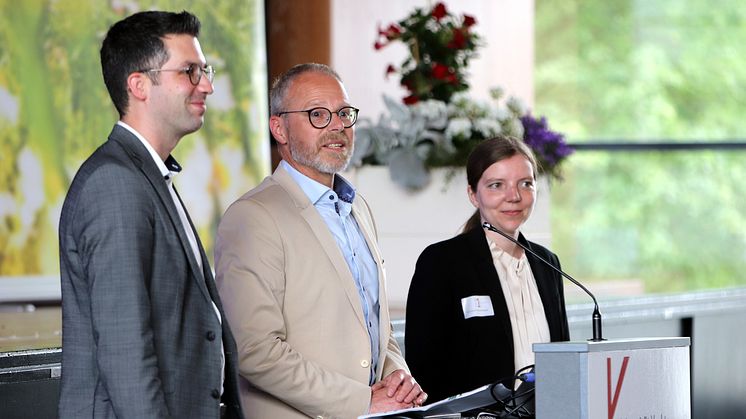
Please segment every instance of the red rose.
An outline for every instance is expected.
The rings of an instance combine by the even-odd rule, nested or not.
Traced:
[[[442,3],[438,2],[436,5],[433,9],[431,13],[432,16],[438,21],[447,15],[447,13],[446,6]]]
[[[395,24],[391,24],[386,30],[384,34],[387,38],[387,39],[392,40],[397,38],[401,35],[402,31],[400,27]]]
[[[470,27],[477,23],[476,22],[475,18],[469,15],[464,14],[464,17],[463,26],[468,28],[469,27]]]
[[[374,48],[375,50],[379,50],[383,48],[383,47],[387,45],[380,42],[376,41],[374,44]]]
[[[411,105],[416,103],[420,100],[419,99],[416,95],[412,94],[404,98],[403,99],[404,104],[409,105]]]
[[[432,67],[432,69],[433,77],[437,79],[443,80],[447,79],[448,76],[450,72],[447,66],[443,64],[439,63],[434,63]]]
[[[466,37],[463,31],[459,29],[454,29],[453,33],[453,37],[447,46],[448,48],[455,49],[463,49],[466,45]]]
[[[396,71],[395,67],[393,65],[389,64],[386,69],[386,79],[388,79],[388,77],[391,73],[395,73]]]

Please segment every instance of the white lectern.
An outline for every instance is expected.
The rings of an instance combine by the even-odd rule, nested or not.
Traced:
[[[565,342],[534,344],[536,381],[536,418],[591,419],[647,418],[686,419],[691,418],[690,365],[690,338],[642,338],[594,342]]]

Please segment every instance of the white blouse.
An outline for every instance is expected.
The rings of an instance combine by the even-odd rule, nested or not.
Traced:
[[[516,372],[524,367],[536,363],[532,349],[532,344],[550,342],[550,336],[549,327],[536,283],[525,253],[518,259],[504,251],[488,238],[488,242],[510,317],[514,349],[514,364]]]

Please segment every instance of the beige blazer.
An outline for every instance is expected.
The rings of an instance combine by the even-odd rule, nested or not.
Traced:
[[[273,174],[230,206],[219,224],[215,251],[216,279],[227,317],[237,340],[241,391],[244,411],[247,418],[354,418],[367,412],[370,401],[369,383],[371,350],[360,299],[351,273],[342,253],[324,221],[308,198],[287,172],[280,166]],[[376,230],[370,210],[359,193],[354,201],[352,212],[362,231],[378,266],[380,311],[380,357],[376,373],[377,381],[399,368],[408,369],[392,333],[387,302],[383,261],[376,242]]]

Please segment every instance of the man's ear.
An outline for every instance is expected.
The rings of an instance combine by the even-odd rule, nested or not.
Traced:
[[[147,99],[149,95],[149,89],[152,84],[151,80],[149,78],[146,74],[139,72],[134,72],[129,75],[127,79],[127,86],[129,91],[133,98],[143,101]]]
[[[270,117],[269,123],[269,127],[272,134],[275,139],[280,145],[284,145],[288,143],[288,135],[286,127],[282,116],[274,115]]]

